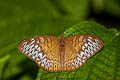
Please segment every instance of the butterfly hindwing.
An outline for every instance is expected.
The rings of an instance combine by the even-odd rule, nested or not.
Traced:
[[[102,48],[104,44],[102,40],[99,38],[95,36],[91,35],[73,35],[75,36],[71,36],[65,39],[65,55],[64,62],[65,66],[64,70],[67,71],[73,71],[77,69],[84,64],[86,60],[92,56]]]
[[[58,43],[59,41],[56,37],[52,36],[33,36],[35,37],[31,37],[26,39],[19,43],[18,48],[20,51],[21,52],[23,53],[33,60],[36,61],[36,62],[39,66],[45,70],[49,71],[50,72],[56,72],[60,71],[60,64],[59,51],[59,47]]]
[[[97,52],[101,49],[104,45],[103,41],[99,38],[95,36],[91,35],[76,35],[65,38],[64,38],[63,34],[59,39],[53,36],[36,36],[28,38],[19,43],[18,48],[19,50],[37,63],[38,65],[39,66],[45,70],[49,71],[50,72],[68,71],[73,71],[77,69],[85,63],[87,59],[94,55]]]

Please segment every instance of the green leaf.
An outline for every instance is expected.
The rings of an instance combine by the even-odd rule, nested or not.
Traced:
[[[120,80],[120,49],[119,45],[120,43],[120,35],[116,29],[109,29],[103,28],[105,27],[94,22],[82,22],[68,29],[64,32],[65,36],[67,36],[67,37],[71,35],[80,34],[92,34],[97,36],[103,40],[105,45],[103,49],[95,55],[86,61],[86,64],[85,64],[77,70],[72,72],[58,72],[54,73],[45,71],[44,70],[40,68],[39,71],[38,75],[36,80],[48,79],[49,80],[61,80],[63,79],[68,80],[72,79],[85,80]]]

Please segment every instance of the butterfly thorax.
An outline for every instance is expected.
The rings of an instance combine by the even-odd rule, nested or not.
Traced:
[[[64,60],[65,48],[65,43],[64,34],[61,34],[59,44],[60,48],[59,46],[60,50],[59,48],[60,52],[60,62],[62,69],[64,66]]]
[[[60,43],[59,41],[60,47],[65,47],[65,45],[64,34],[61,34],[60,39]]]

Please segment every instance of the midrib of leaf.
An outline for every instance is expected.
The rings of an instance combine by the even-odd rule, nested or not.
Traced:
[[[113,40],[114,39],[120,35],[120,32],[116,33],[108,42],[109,43],[105,43],[107,44],[103,46],[105,46],[110,44]]]

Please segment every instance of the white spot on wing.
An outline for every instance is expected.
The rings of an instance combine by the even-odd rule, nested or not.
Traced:
[[[38,64],[42,63],[40,62],[39,60]]]
[[[97,48],[99,51],[99,43],[98,45],[99,42],[96,38],[94,41],[92,37],[88,37],[87,41],[88,39],[88,43],[86,43],[82,46],[82,50],[84,51],[80,52],[81,53],[76,55],[79,55],[77,56],[83,59],[86,59],[86,57],[90,57],[91,56],[96,52],[97,52]],[[91,54],[91,55],[90,56],[90,54]]]
[[[84,52],[85,47],[83,44],[82,49]]]
[[[40,60],[38,57],[36,60]]]
[[[86,42],[86,39],[83,39],[83,42]]]
[[[32,44],[36,41],[35,40],[34,38],[30,39],[32,40],[31,44]]]
[[[35,56],[32,56],[33,59],[35,59]]]
[[[81,53],[80,51],[80,58],[83,58],[83,55],[86,54],[82,51]]]
[[[40,51],[40,47],[39,46],[37,50]]]
[[[88,44],[86,43],[83,45],[86,47],[88,47]]]
[[[35,43],[40,43],[39,40]]]
[[[35,50],[38,46],[39,45],[35,45]]]
[[[42,53],[38,53],[38,55],[40,58],[41,60],[42,58]]]

